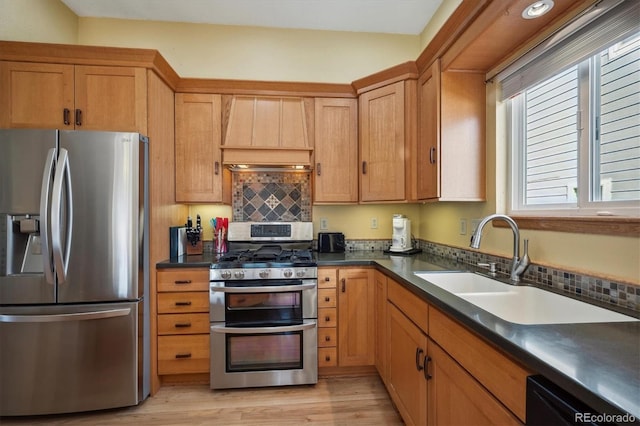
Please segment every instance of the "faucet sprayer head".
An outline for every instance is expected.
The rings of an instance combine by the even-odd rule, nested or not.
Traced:
[[[480,232],[476,232],[471,235],[470,246],[471,248],[478,249],[480,245],[481,239],[482,234]]]

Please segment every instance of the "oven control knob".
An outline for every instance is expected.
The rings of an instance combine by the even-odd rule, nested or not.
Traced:
[[[224,270],[220,272],[220,274],[221,278],[226,279],[228,279],[232,277],[231,271],[225,270]]]
[[[268,270],[263,270],[259,272],[259,277],[264,279],[269,277],[270,271]]]
[[[234,272],[234,276],[236,279],[240,279],[244,278],[244,271],[240,270]]]
[[[284,277],[288,278],[292,277],[293,273],[292,270],[288,269],[284,270],[283,273]]]
[[[298,269],[296,272],[296,276],[299,278],[304,277],[306,274],[306,270],[304,269]]]

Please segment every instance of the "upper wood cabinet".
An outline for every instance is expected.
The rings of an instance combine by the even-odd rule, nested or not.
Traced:
[[[176,135],[175,140],[176,202],[221,202],[230,203],[230,171],[222,166],[221,141],[221,96],[213,94],[192,94],[176,93],[175,98],[175,121]]]
[[[314,187],[314,203],[358,203],[358,149],[357,130],[358,126],[357,99],[323,98],[315,98],[315,154]]]
[[[440,72],[440,60],[436,60],[429,70],[423,74],[419,80],[419,142],[416,147],[415,164],[416,178],[414,199],[419,200],[462,201],[483,201],[485,197],[485,86],[483,74],[463,72]]]
[[[223,142],[224,162],[228,164],[277,165],[309,165],[314,144],[313,117],[314,100],[310,98],[291,97],[247,96],[233,95],[235,96],[224,96]]]
[[[413,126],[415,111],[413,105],[415,101],[415,80],[401,81],[365,92],[359,97],[360,137],[360,201],[365,202],[392,201],[405,201],[407,197],[406,187],[408,180],[406,162],[409,157],[407,153],[415,132]]]
[[[0,62],[0,80],[3,89],[0,93],[0,126],[16,128],[55,128],[64,129],[147,132],[147,82],[146,69],[134,67],[87,66],[43,63]]]

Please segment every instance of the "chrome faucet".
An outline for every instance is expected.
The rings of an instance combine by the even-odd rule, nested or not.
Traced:
[[[528,240],[524,239],[524,253],[522,258],[520,259],[519,251],[520,245],[520,235],[518,227],[515,221],[508,216],[500,214],[493,214],[482,219],[474,233],[472,233],[470,246],[471,248],[478,249],[480,245],[483,229],[486,224],[495,219],[499,219],[503,220],[509,224],[513,232],[514,236],[513,256],[510,275],[510,281],[519,282],[521,277],[524,273],[529,265],[530,261],[528,254]]]

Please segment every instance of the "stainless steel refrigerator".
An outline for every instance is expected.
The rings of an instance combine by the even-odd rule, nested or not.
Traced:
[[[136,133],[0,129],[0,415],[6,416],[66,413],[136,405],[149,395],[150,379],[148,287],[148,139]]]

